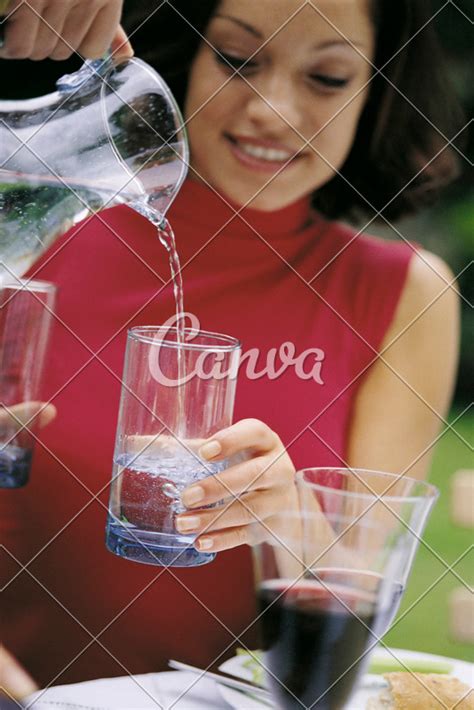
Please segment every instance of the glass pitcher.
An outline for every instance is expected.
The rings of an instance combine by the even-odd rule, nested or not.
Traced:
[[[55,92],[39,98],[22,101],[0,101],[0,281],[23,275],[57,238],[92,212],[114,204],[125,203],[140,210],[146,205],[164,216],[185,178],[188,162],[188,147],[180,111],[167,85],[150,66],[137,58],[115,61],[109,57],[101,60],[87,61],[78,72],[61,78],[57,83]]]

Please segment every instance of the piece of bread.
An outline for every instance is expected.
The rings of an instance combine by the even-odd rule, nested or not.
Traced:
[[[367,706],[367,710],[454,710],[474,710],[474,690],[454,677],[446,675],[400,672],[384,674],[390,688],[385,689],[376,697],[369,700]]]
[[[391,692],[389,689],[385,689],[378,694],[378,695],[374,697],[369,699],[366,706],[366,710],[393,710],[395,707],[393,697]]]

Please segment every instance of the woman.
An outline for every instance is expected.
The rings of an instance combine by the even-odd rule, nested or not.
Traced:
[[[304,465],[349,465],[425,476],[433,443],[450,400],[456,364],[458,336],[457,298],[449,268],[437,257],[401,241],[391,244],[358,233],[334,220],[362,211],[394,217],[420,206],[456,173],[453,153],[439,135],[454,136],[455,126],[430,27],[416,34],[426,20],[423,2],[397,3],[396,9],[363,0],[321,0],[310,5],[299,0],[225,0],[221,2],[177,3],[157,12],[148,33],[153,49],[147,56],[165,76],[183,107],[191,146],[190,176],[168,215],[176,233],[183,269],[186,309],[199,317],[202,328],[234,334],[261,359],[240,373],[234,425],[205,444],[201,452],[209,461],[244,452],[247,460],[186,490],[182,499],[190,511],[178,518],[178,529],[196,531],[198,548],[220,552],[214,564],[191,570],[165,570],[132,565],[107,553],[101,544],[127,326],[165,321],[174,310],[166,260],[152,227],[124,206],[112,209],[65,236],[28,274],[58,283],[60,292],[47,389],[59,415],[44,431],[29,488],[1,497],[9,516],[2,572],[4,619],[2,639],[42,685],[164,669],[169,657],[204,666],[229,654],[236,643],[256,644],[249,542],[254,518],[269,520],[292,499],[294,470]],[[271,371],[267,358],[274,348],[284,355],[292,345],[301,364]],[[227,497],[226,510],[202,507]]]

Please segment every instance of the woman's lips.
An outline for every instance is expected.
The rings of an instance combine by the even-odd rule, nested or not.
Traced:
[[[237,160],[244,165],[257,171],[274,173],[280,170],[284,170],[292,166],[295,161],[299,159],[302,155],[295,155],[295,151],[275,142],[237,136],[232,136],[226,133],[225,137],[227,140],[232,153]]]

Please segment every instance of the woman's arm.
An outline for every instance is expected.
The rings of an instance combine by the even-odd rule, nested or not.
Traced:
[[[1,706],[1,697],[5,695],[8,697],[20,699],[25,697],[36,691],[38,688],[27,672],[23,669],[15,658],[0,643],[0,708]]]
[[[381,346],[381,358],[375,362],[362,383],[355,402],[348,442],[347,463],[354,467],[382,470],[422,478],[426,476],[433,451],[432,445],[440,430],[451,400],[457,365],[459,345],[459,297],[452,272],[440,258],[428,252],[423,251],[412,258],[406,283],[392,323]]]
[[[405,287],[393,321],[382,346],[383,358],[375,362],[362,384],[355,403],[348,446],[348,464],[354,467],[376,469],[422,477],[426,474],[432,450],[430,446],[436,438],[450,401],[456,369],[459,337],[458,293],[453,283],[453,277],[447,266],[436,256],[424,252],[412,259]],[[197,547],[218,552],[244,543],[253,544],[262,532],[278,531],[278,514],[283,510],[297,510],[297,499],[294,481],[294,467],[278,436],[262,422],[248,418],[215,435],[200,451],[201,457],[213,461],[227,458],[245,450],[250,458],[232,466],[221,473],[206,478],[184,491],[182,500],[189,510],[177,518],[178,531],[198,533]],[[203,507],[223,499],[225,503],[212,510]]]
[[[28,673],[2,644],[0,638],[0,709],[2,705],[1,699],[4,695],[18,699],[24,698],[38,689],[35,683]],[[54,405],[41,402],[29,402],[16,405],[9,408],[4,406],[0,407],[0,427],[12,431],[23,423],[30,421],[35,417],[39,415],[39,427],[42,428],[51,422],[56,417],[56,409]]]

